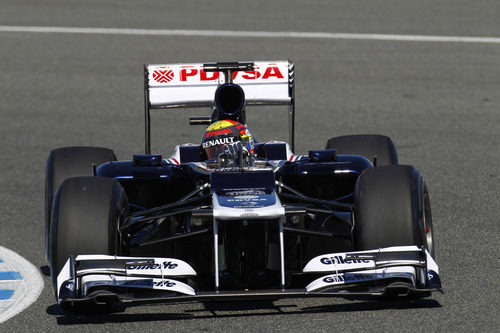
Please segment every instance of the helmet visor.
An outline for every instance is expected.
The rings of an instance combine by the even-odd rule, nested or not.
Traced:
[[[219,135],[221,136],[212,137],[203,141],[202,146],[206,153],[208,159],[217,159],[220,154],[224,153],[224,148],[226,145],[230,145],[237,142],[242,140],[238,137],[232,136],[227,136]]]

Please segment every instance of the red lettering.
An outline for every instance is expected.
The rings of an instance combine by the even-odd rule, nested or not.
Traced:
[[[229,128],[225,128],[227,129],[222,129],[214,131],[208,132],[206,133],[205,137],[208,138],[213,136],[217,136],[223,134],[232,133],[233,131]]]
[[[268,67],[265,72],[262,78],[263,79],[267,79],[271,77],[273,77],[280,78],[280,79],[284,78],[278,67]]]
[[[256,71],[244,71],[245,74],[242,75],[242,78],[245,79],[253,80],[254,79],[258,79],[260,77],[260,73]]]
[[[181,69],[181,74],[180,81],[187,81],[187,77],[191,76],[195,76],[198,72],[198,70],[197,69],[189,68],[185,68]]]
[[[218,79],[220,74],[219,72],[208,72],[208,73],[203,70],[201,70],[200,73],[200,80],[203,81],[209,81]]]

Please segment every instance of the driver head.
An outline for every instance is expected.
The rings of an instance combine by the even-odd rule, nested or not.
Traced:
[[[220,120],[210,125],[206,130],[202,140],[201,145],[206,154],[208,160],[217,160],[221,154],[237,156],[242,150],[245,151],[249,154],[252,154],[254,150],[254,140],[247,126],[232,120]]]

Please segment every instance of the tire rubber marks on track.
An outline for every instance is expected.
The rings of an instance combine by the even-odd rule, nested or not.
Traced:
[[[0,246],[0,323],[1,323],[21,312],[36,300],[42,291],[44,283],[42,278],[37,268],[18,254],[10,250]]]
[[[205,37],[235,37],[242,38],[246,37],[253,38],[292,38],[315,39],[346,39],[369,40],[401,41],[414,42],[440,42],[473,43],[500,44],[500,37],[483,37],[449,36],[415,35],[385,34],[365,34],[343,33],[315,32],[285,32],[251,31],[211,30],[164,29],[142,29],[108,28],[74,27],[51,27],[29,26],[0,26],[0,32],[21,32],[44,33],[96,34],[119,35],[139,35],[162,36],[182,36]]]

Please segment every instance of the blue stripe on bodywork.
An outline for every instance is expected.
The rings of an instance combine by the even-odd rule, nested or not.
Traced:
[[[0,281],[5,280],[22,280],[22,275],[21,277],[20,273],[12,271],[7,271],[5,272],[0,272]]]
[[[14,293],[14,290],[6,290],[0,289],[0,300],[4,300],[8,299],[12,297]]]

